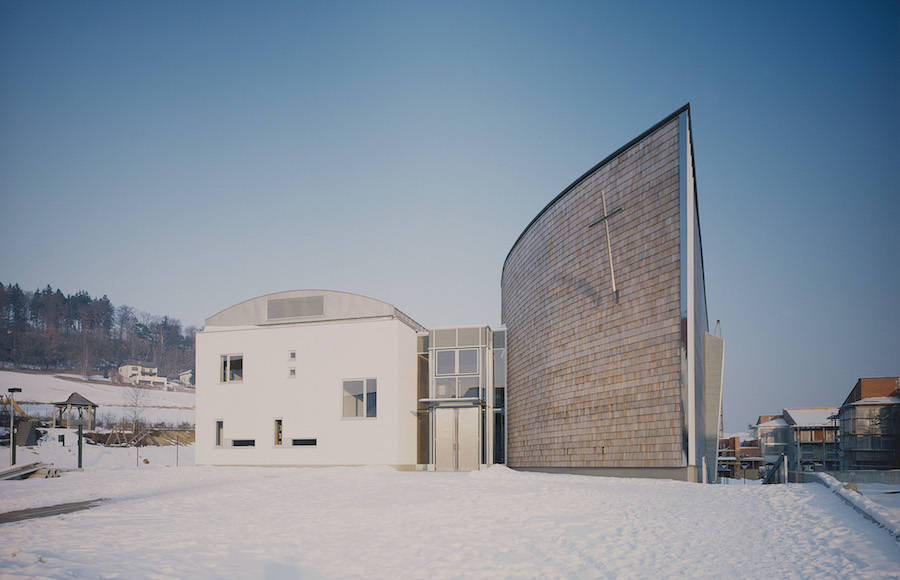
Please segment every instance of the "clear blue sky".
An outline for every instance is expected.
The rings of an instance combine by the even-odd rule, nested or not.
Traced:
[[[81,289],[157,314],[169,314],[195,326],[223,307],[259,294],[293,288],[328,288],[357,292],[390,301],[427,326],[499,321],[499,278],[503,259],[521,230],[548,201],[590,166],[686,102],[691,101],[710,319],[722,319],[726,344],[725,429],[739,431],[758,414],[787,407],[839,405],[858,376],[900,375],[900,44],[898,3],[785,3],[487,3],[5,2],[0,3],[0,196],[3,226],[0,279],[33,289],[50,283],[69,293]]]

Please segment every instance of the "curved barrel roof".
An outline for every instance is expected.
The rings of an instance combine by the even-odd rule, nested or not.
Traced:
[[[388,317],[396,318],[409,326],[416,331],[425,331],[423,326],[389,303],[362,295],[339,291],[310,289],[286,291],[264,295],[249,299],[229,307],[213,315],[206,319],[206,327],[261,326],[279,324]]]

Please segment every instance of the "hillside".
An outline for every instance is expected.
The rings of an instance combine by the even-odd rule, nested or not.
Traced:
[[[105,421],[131,416],[132,410],[130,403],[132,390],[130,386],[115,385],[110,383],[90,382],[72,378],[61,378],[52,374],[0,371],[0,391],[5,392],[8,387],[19,387],[23,392],[16,394],[16,399],[27,412],[42,416],[50,416],[51,410],[50,403],[64,401],[72,392],[77,392],[98,405],[98,417]],[[149,389],[141,389],[141,413],[144,420],[151,423],[164,422],[175,425],[186,422],[194,424],[194,394],[189,392],[174,392]]]

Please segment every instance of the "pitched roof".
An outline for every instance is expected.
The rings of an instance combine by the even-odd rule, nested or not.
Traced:
[[[828,418],[837,414],[838,408],[798,408],[796,409],[784,409],[784,415],[790,424],[800,426],[834,427],[836,423]]]
[[[98,405],[90,401],[81,395],[76,392],[73,392],[66,401],[62,402],[54,403],[56,405],[62,405],[85,406],[98,407]]]

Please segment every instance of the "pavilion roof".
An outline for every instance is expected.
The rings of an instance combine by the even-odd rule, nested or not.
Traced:
[[[54,405],[62,405],[85,406],[98,407],[98,405],[92,402],[83,396],[76,392],[72,392],[66,401],[54,403]]]

